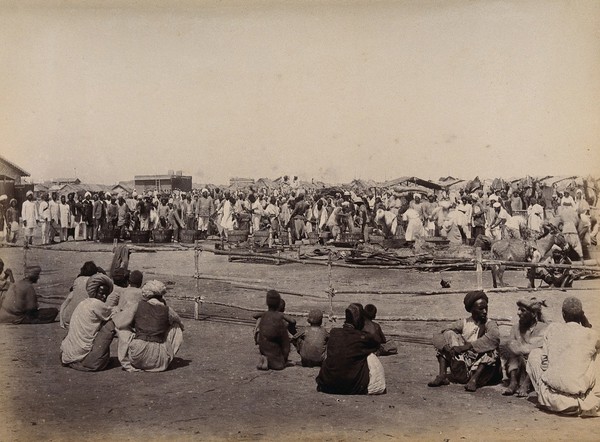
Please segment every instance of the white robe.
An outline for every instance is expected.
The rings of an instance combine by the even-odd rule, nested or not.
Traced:
[[[234,228],[234,224],[232,207],[230,201],[226,200],[223,205],[222,211],[221,226],[226,230],[231,230]]]

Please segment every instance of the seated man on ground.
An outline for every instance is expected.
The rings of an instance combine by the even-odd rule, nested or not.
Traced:
[[[77,276],[69,293],[61,305],[59,313],[60,326],[63,328],[68,328],[72,314],[80,302],[90,297],[86,287],[88,281],[90,277],[98,273],[98,269],[93,261],[86,261],[83,265],[78,276]]]
[[[165,285],[161,281],[151,280],[142,287],[142,299],[138,302],[128,302],[124,310],[115,314],[113,319],[116,327],[119,340],[118,347],[118,357],[124,369],[128,371],[139,371],[158,372],[167,370],[183,342],[183,332],[184,328],[180,318],[174,310],[166,305],[164,298],[167,290]]]
[[[260,370],[281,370],[286,367],[290,349],[290,341],[284,315],[280,310],[281,302],[281,295],[275,290],[268,290],[266,297],[266,303],[269,310],[262,314],[258,328],[258,343],[260,354],[259,364],[256,366]]]
[[[44,324],[53,322],[58,314],[58,309],[54,308],[39,308],[36,291],[33,286],[39,279],[41,271],[41,267],[37,266],[28,266],[25,271],[24,278],[10,286],[4,295],[0,309],[0,323],[15,324]]]
[[[82,371],[99,371],[106,368],[110,359],[110,345],[115,335],[115,327],[111,317],[113,312],[111,308],[105,304],[106,299],[113,287],[113,283],[109,277],[99,273],[89,277],[86,286],[90,297],[80,302],[75,309],[70,319],[69,332],[61,344],[61,360],[63,365]]]
[[[10,286],[10,285],[15,283],[15,282],[12,270],[10,268],[4,269],[4,262],[0,257],[0,306],[4,298],[4,295]]]
[[[376,353],[377,356],[381,356],[397,354],[397,348],[393,342],[388,342],[380,326],[377,322],[374,322],[377,312],[376,306],[372,304],[367,304],[364,308],[365,320],[363,328],[364,331],[371,334],[378,341],[379,347]]]
[[[586,417],[597,417],[600,412],[600,387],[599,370],[600,336],[593,330],[583,310],[581,301],[574,297],[568,297],[563,301],[562,314],[565,323],[552,323],[548,325],[544,336],[542,348],[533,349],[528,358],[526,369],[537,395],[538,404],[547,410],[564,414]]]
[[[349,305],[345,312],[345,322],[342,328],[335,328],[331,330],[327,346],[327,355],[316,379],[318,391],[331,394],[384,394],[386,390],[385,376],[383,366],[375,354],[379,345],[372,335],[363,330],[364,320],[364,311],[362,305],[354,303]]]
[[[285,300],[282,297],[280,300],[279,306],[277,311],[281,312],[283,314],[283,318],[284,324],[290,334],[294,337],[297,333],[296,324],[296,320],[290,316],[285,314],[286,304]],[[259,312],[252,315],[256,321],[255,325],[254,334],[255,344],[258,345],[259,341],[259,330],[262,316],[266,313],[264,312]]]
[[[542,314],[542,307],[546,306],[545,301],[534,298],[528,299],[522,299],[517,302],[519,319],[518,323],[513,325],[512,329],[507,341],[500,346],[500,353],[505,365],[507,375],[509,376],[509,386],[503,391],[503,395],[509,396],[517,393],[517,397],[527,397],[531,387],[531,383],[525,368],[528,356],[533,349],[541,347],[543,342],[543,335],[546,329],[547,325]]]
[[[127,279],[129,285],[125,288],[119,287],[119,289],[115,288],[115,289],[108,298],[106,304],[112,307],[117,307],[118,311],[125,309],[128,303],[132,303],[137,304],[142,298],[142,292],[141,288],[143,281],[143,273],[138,270],[134,270],[129,275]]]
[[[312,367],[321,366],[326,356],[326,349],[329,333],[322,327],[323,315],[321,310],[310,310],[308,317],[308,322],[311,326],[294,335],[292,342],[296,348],[301,358],[301,365],[304,367]]]
[[[433,343],[437,351],[437,357],[439,365],[439,375],[427,385],[431,387],[437,387],[450,384],[450,380],[465,385],[465,390],[473,392],[478,388],[489,384],[494,381],[501,379],[501,369],[498,354],[498,349],[500,337],[497,323],[488,319],[488,297],[483,291],[473,291],[466,294],[464,304],[466,311],[471,313],[470,317],[452,323],[448,328],[433,336]],[[448,380],[447,371],[450,367],[451,376]]]

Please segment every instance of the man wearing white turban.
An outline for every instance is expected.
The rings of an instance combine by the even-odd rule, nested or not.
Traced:
[[[32,190],[26,193],[26,201],[23,202],[22,206],[21,215],[23,222],[23,227],[25,239],[25,245],[26,249],[30,244],[31,246],[33,240],[34,230],[37,225],[39,218],[37,207],[35,203]]]
[[[183,325],[177,313],[171,308],[167,306],[163,297],[166,292],[166,287],[161,281],[153,280],[146,283],[142,288],[142,299],[137,303],[130,303],[120,312],[113,317],[116,326],[119,340],[118,353],[119,360],[126,371],[141,371],[158,372],[166,370],[183,342]]]

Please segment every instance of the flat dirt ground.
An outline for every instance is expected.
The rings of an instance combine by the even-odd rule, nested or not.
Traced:
[[[4,440],[158,440],[163,439],[304,440],[599,440],[599,420],[563,417],[538,410],[535,400],[501,396],[502,385],[483,388],[468,394],[459,384],[432,390],[425,385],[438,372],[433,348],[425,341],[450,321],[466,316],[462,303],[464,293],[383,295],[374,293],[379,290],[425,291],[438,289],[441,277],[452,280],[452,290],[467,290],[476,287],[476,272],[434,272],[333,268],[332,282],[335,289],[371,292],[362,294],[337,294],[332,305],[334,314],[341,315],[349,302],[376,303],[383,331],[397,340],[399,354],[382,358],[389,393],[377,397],[328,395],[316,392],[317,369],[294,366],[279,372],[257,372],[258,349],[254,346],[250,318],[252,310],[264,309],[265,292],[239,287],[239,282],[301,293],[309,296],[283,295],[290,313],[305,313],[315,306],[329,313],[327,267],[297,264],[275,265],[233,262],[205,251],[200,255],[200,272],[203,276],[227,278],[237,281],[237,286],[221,281],[194,279],[194,251],[187,249],[169,250],[154,248],[159,251],[131,253],[130,269],[143,270],[146,279],[160,279],[169,286],[168,302],[185,317],[184,343],[171,368],[163,373],[128,373],[120,369],[117,359],[108,371],[87,374],[60,366],[59,345],[66,333],[56,324],[0,327],[0,437]],[[93,260],[105,269],[110,266],[112,245],[68,243],[43,249],[35,248],[28,250],[26,262],[44,267],[37,289],[42,306],[59,306],[85,260]],[[490,318],[498,320],[504,335],[516,317],[516,299],[533,294],[514,290],[490,294]],[[575,281],[575,287],[589,289],[570,292],[581,298],[591,323],[600,327],[600,280]],[[538,290],[536,296],[547,299],[547,317],[558,322],[562,302],[569,292]],[[24,256],[21,248],[1,248],[0,256],[19,278],[22,274]],[[506,273],[505,281],[515,286],[526,286],[525,273],[515,271]],[[183,298],[204,297],[200,310],[202,320],[193,320],[194,303]],[[491,287],[491,274],[484,273],[484,287]],[[235,318],[236,322],[217,321],[215,316]],[[298,317],[298,325],[306,325],[304,317]],[[326,321],[326,328],[342,325]],[[300,359],[293,351],[292,362]],[[116,357],[116,341],[112,353]]]

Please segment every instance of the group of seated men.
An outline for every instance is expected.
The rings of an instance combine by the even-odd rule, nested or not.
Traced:
[[[108,275],[92,261],[85,262],[60,308],[39,308],[34,284],[38,281],[41,271],[39,266],[27,267],[23,280],[14,282],[11,270],[7,270],[0,279],[0,323],[11,324],[42,324],[54,322],[58,315],[61,327],[68,331],[60,346],[61,359],[63,366],[82,371],[98,371],[106,369],[110,363],[110,346],[114,338],[118,337],[118,360],[125,371],[164,371],[169,367],[183,341],[183,323],[175,311],[167,305],[164,296],[167,290],[165,284],[155,279],[143,284],[143,274],[136,270],[130,272],[123,266],[128,262],[121,259],[129,254],[125,246],[118,246]],[[0,261],[0,274],[5,265]]]
[[[546,302],[534,297],[517,301],[519,322],[514,324],[508,337],[501,338],[497,323],[488,318],[488,298],[484,291],[471,291],[464,298],[464,308],[471,315],[451,324],[433,337],[440,373],[427,385],[440,388],[453,382],[464,384],[469,392],[503,380],[503,367],[509,382],[501,394],[527,397],[534,389],[540,406],[555,412],[584,416],[598,416],[600,412],[600,393],[599,370],[600,336],[591,327],[579,298],[567,297],[562,304],[563,322],[546,323],[543,312]],[[168,368],[183,341],[183,324],[178,314],[164,302],[166,287],[162,282],[153,280],[143,284],[143,273],[126,270],[129,252],[125,246],[118,246],[108,275],[91,261],[84,264],[61,308],[39,308],[34,285],[42,272],[39,266],[27,267],[23,280],[15,281],[12,273],[0,259],[0,323],[19,324],[39,324],[53,322],[60,313],[60,325],[68,331],[60,347],[63,366],[84,371],[104,370],[110,364],[110,345],[114,337],[118,337],[118,360],[126,371],[163,371]],[[316,385],[320,392],[342,394],[379,394],[387,392],[383,367],[375,355],[393,354],[397,352],[386,340],[378,324],[373,321],[377,311],[374,305],[349,304],[344,325],[328,332],[321,327],[323,316],[320,310],[311,311],[308,316],[309,328],[297,333],[295,320],[284,314],[285,305],[278,292],[269,290],[266,300],[268,311],[256,315],[258,322],[255,335],[261,356],[258,368],[279,370],[287,367],[291,342],[297,347],[303,366],[321,366]]]
[[[432,336],[439,366],[439,373],[428,385],[433,388],[448,385],[452,382],[465,384],[465,390],[473,392],[480,387],[502,381],[502,363],[508,377],[508,385],[502,394],[527,397],[532,389],[537,393],[537,399],[540,406],[555,412],[584,416],[598,416],[600,412],[600,385],[599,378],[600,360],[596,359],[600,351],[600,336],[593,330],[584,312],[581,301],[574,297],[567,297],[562,304],[562,316],[565,322],[546,323],[542,311],[546,301],[534,298],[522,299],[517,302],[519,321],[513,326],[507,339],[501,339],[497,322],[488,319],[488,296],[482,291],[468,292],[464,299],[464,307],[471,315],[452,324],[441,332]]]

